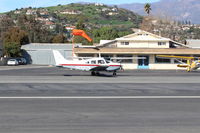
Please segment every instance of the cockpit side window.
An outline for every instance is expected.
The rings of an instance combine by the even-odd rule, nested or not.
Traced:
[[[98,60],[98,64],[105,64],[104,60]]]
[[[108,60],[106,60],[106,63],[110,63],[110,61]]]
[[[93,60],[92,59],[91,64],[96,64],[96,60]]]

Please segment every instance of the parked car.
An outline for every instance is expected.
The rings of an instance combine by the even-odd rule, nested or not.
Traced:
[[[22,65],[23,63],[21,58],[16,58],[16,60],[17,60],[19,65]]]
[[[14,66],[19,65],[18,61],[15,59],[10,59],[7,61],[7,65],[16,65]]]
[[[25,58],[21,58],[20,57],[16,58],[13,58],[17,60],[19,65],[23,65],[27,64],[27,62]]]

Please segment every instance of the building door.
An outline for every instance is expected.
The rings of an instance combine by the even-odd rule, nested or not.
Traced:
[[[145,57],[142,59],[138,59],[138,69],[149,69],[149,56],[145,55],[142,55],[137,57]]]

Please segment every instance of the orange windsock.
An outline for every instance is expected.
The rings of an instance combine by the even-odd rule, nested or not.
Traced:
[[[81,36],[85,38],[89,41],[91,42],[92,40],[83,30],[75,29],[73,29],[72,32],[73,35],[77,36]]]

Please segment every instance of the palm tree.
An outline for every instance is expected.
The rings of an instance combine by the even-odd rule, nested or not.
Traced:
[[[145,12],[149,15],[151,10],[152,10],[151,7],[152,6],[148,3],[146,3],[144,7]]]

